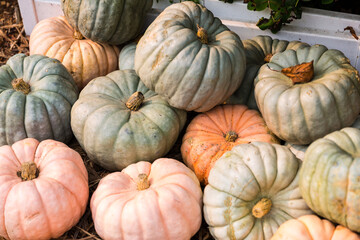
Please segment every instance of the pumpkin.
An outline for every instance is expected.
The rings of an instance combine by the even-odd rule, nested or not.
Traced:
[[[237,145],[255,141],[274,142],[278,141],[268,130],[263,119],[257,111],[248,109],[245,105],[220,105],[209,111],[198,115],[191,121],[182,140],[181,151],[182,157],[187,166],[191,168],[196,174],[201,183],[207,185],[207,180],[210,170],[216,161],[226,152],[230,150]]]
[[[105,75],[117,69],[117,65],[119,50],[116,46],[112,46],[107,44],[100,44],[84,38],[81,34],[73,29],[67,22],[65,18],[61,16],[46,19],[41,21],[36,25],[31,34],[29,46],[30,48],[30,54],[38,54],[45,55],[52,58],[55,58],[62,62],[73,77],[79,89],[81,89],[91,80],[96,77]]]
[[[325,219],[321,219],[315,215],[306,215],[301,217],[297,219],[292,219],[287,221],[281,225],[271,240],[314,240],[360,240],[360,237],[355,233],[354,233],[340,225],[335,227],[331,222]]]
[[[170,5],[160,14],[148,28],[138,44],[135,53],[135,70],[146,86],[165,98],[171,106],[189,111],[204,112],[224,102],[241,84],[245,71],[246,60],[243,45],[238,35],[231,31],[207,9],[201,5],[190,1]]]
[[[243,41],[246,57],[246,71],[243,82],[240,86],[235,92],[226,102],[229,104],[246,104],[249,108],[254,109],[258,109],[255,98],[254,91],[254,80],[256,77],[261,66],[266,63],[270,61],[271,57],[277,53],[282,52],[288,49],[296,50],[305,46],[309,46],[308,44],[297,41],[293,41],[289,42],[285,40],[273,39],[269,36],[264,36],[260,35],[253,38],[249,39]]]
[[[130,69],[134,69],[134,64],[135,52],[137,43],[136,42],[132,42],[132,43],[125,45],[122,49],[119,55],[119,69],[122,70]]]
[[[117,45],[121,44],[133,39],[139,35],[145,21],[146,13],[151,9],[153,1],[151,0],[114,0],[110,1],[100,0],[62,0],[61,3],[62,9],[66,18],[72,26],[80,32],[84,36],[94,41],[107,43]]]
[[[153,161],[157,158],[163,156],[171,149],[184,125],[186,120],[186,112],[171,107],[165,100],[155,93],[145,87],[136,74],[134,70],[119,70],[111,73],[104,77],[97,78],[90,82],[82,91],[80,95],[79,100],[75,103],[71,113],[71,126],[75,136],[82,147],[93,161],[105,168],[109,170],[114,170],[121,169],[133,163],[140,161]]]
[[[75,83],[72,77],[65,68],[58,60],[39,55],[26,56],[25,54],[17,54],[9,59],[6,64],[0,67],[0,146],[14,143],[19,140],[30,137],[41,141],[47,139],[53,139],[64,142],[68,142],[73,137],[70,125],[70,111],[72,106],[78,97],[78,91]]]
[[[85,211],[89,194],[88,183],[88,175],[81,157],[78,153],[64,144],[53,140],[47,140],[40,142],[32,138],[28,138],[17,142],[11,146],[7,145],[0,147],[0,238],[11,239],[20,239],[39,240],[59,237],[76,224]]]
[[[199,230],[202,219],[201,211],[202,205],[202,193],[199,182],[194,173],[183,164],[177,160],[165,158],[154,160],[153,164],[142,161],[131,165],[119,172],[111,173],[102,179],[92,197],[90,205],[93,219],[96,231],[105,240],[115,239],[131,240],[138,239],[188,240]]]
[[[359,204],[360,200],[360,160],[359,156],[360,150],[360,130],[355,128],[345,128],[327,135],[323,138],[319,139],[312,143],[306,151],[304,161],[300,173],[300,189],[305,201],[311,209],[319,215],[329,220],[340,224],[348,228],[353,231],[360,232],[360,208]]]
[[[328,50],[324,45],[313,45],[315,46],[299,48],[295,51],[290,49],[273,56],[268,64],[263,65],[260,70],[258,76],[258,80],[255,86],[255,95],[257,103],[264,119],[270,130],[280,138],[291,143],[303,145],[308,144],[319,138],[324,136],[329,133],[351,125],[360,113],[360,84],[357,70],[351,66],[349,60],[345,57],[343,53],[337,50]]]
[[[204,217],[209,226],[210,233],[216,239],[236,239],[259,240],[270,239],[280,225],[287,220],[311,213],[301,196],[298,183],[299,176],[298,171],[302,162],[291,153],[289,149],[281,145],[262,142],[251,142],[253,143],[237,145],[218,159],[211,170],[208,179],[208,184],[205,188],[204,193]]]

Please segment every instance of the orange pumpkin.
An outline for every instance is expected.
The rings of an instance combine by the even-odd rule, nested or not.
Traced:
[[[52,140],[47,140],[40,142],[32,138],[28,138],[17,142],[11,146],[7,145],[0,147],[0,235],[6,239],[18,239],[39,240],[59,237],[77,223],[85,211],[89,194],[88,185],[88,175],[81,157],[77,152],[60,142]]]
[[[82,35],[71,27],[68,23],[65,18],[61,16],[46,19],[41,21],[36,25],[31,34],[29,47],[30,49],[30,54],[38,54],[45,55],[51,58],[55,58],[62,62],[73,77],[80,91],[90,80],[100,76],[104,76],[117,69],[119,50],[116,46],[112,46],[107,44],[99,43],[94,42],[88,39],[84,39]]]
[[[315,215],[306,215],[296,219],[292,219],[287,221],[281,225],[271,239],[272,240],[336,240],[360,240],[360,236],[346,228],[340,225],[336,227],[329,221],[325,219],[321,219]]]
[[[202,193],[199,182],[194,173],[179,161],[165,158],[154,160],[153,164],[144,161],[130,165],[121,171],[110,174],[101,180],[91,199],[90,205],[96,232],[104,239],[120,239],[124,240],[145,239],[178,240],[188,240],[197,232],[200,227],[202,219],[201,211],[202,205]]]
[[[207,112],[200,114],[193,119],[189,125],[183,138],[181,149],[182,158],[187,165],[194,171],[201,183],[207,184],[207,180],[210,170],[218,158],[219,158],[226,152],[230,150],[236,145],[248,143],[256,141],[277,143],[278,141],[269,131],[258,111],[249,109],[244,105],[221,105]]]

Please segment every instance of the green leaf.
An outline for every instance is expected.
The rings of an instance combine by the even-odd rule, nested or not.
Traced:
[[[333,0],[321,0],[321,3],[324,4],[329,4],[333,3]]]
[[[272,10],[277,10],[281,7],[282,3],[282,0],[250,0],[248,3],[247,8],[250,10],[261,11],[267,9],[265,8],[269,8]]]

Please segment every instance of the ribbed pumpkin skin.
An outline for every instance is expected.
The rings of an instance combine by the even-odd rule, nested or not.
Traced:
[[[214,165],[210,172],[208,180],[209,184],[205,187],[204,194],[204,217],[209,226],[210,232],[215,239],[229,239],[264,240],[270,239],[280,225],[287,220],[311,213],[301,196],[298,184],[299,175],[298,173],[301,163],[286,147],[277,144],[273,144],[262,142],[255,142],[248,144],[243,144],[236,146],[230,151],[224,154]],[[252,208],[261,198],[269,198],[272,202],[272,206],[269,212],[261,218],[255,218],[252,214]]]
[[[297,49],[310,45],[297,41],[293,41],[289,42],[285,40],[273,39],[269,36],[264,36],[260,35],[253,38],[249,39],[243,41],[246,57],[246,72],[242,83],[232,96],[226,101],[229,104],[243,104],[247,105],[251,109],[258,109],[255,98],[254,91],[254,80],[258,74],[258,72],[261,66],[266,63],[264,59],[269,54],[274,54],[279,53],[289,49],[297,50]]]
[[[346,128],[332,133],[312,143],[306,151],[304,161],[300,173],[300,186],[301,192],[307,204],[313,211],[329,220],[340,224],[348,228],[353,231],[360,232],[360,171],[360,130],[353,128]]]
[[[202,219],[201,211],[202,205],[202,193],[199,182],[194,173],[178,160],[163,158],[155,160],[152,165],[147,162],[140,162],[129,166],[121,172],[116,172],[108,175],[101,180],[91,199],[91,209],[96,231],[103,239],[110,240],[120,239],[127,240],[147,239],[176,240],[188,240],[199,230]],[[138,175],[143,173],[147,175],[150,182],[150,188],[143,190],[137,190],[137,182]]]
[[[278,54],[272,57],[270,63],[263,65],[260,70],[258,76],[258,81],[255,86],[255,97],[260,110],[269,128],[273,132],[280,138],[291,143],[298,144],[308,144],[315,140],[324,136],[329,133],[351,125],[360,113],[360,84],[357,70],[351,66],[348,59],[339,50],[328,50],[325,46],[319,45],[301,48],[296,51],[290,50]],[[297,65],[304,62],[309,62],[314,60],[314,77],[310,82],[301,84],[293,84],[291,80],[280,72],[283,68]]]
[[[30,137],[41,141],[47,139],[53,139],[63,142],[68,142],[72,137],[72,133],[70,125],[70,114],[71,108],[78,97],[78,91],[75,83],[72,77],[65,68],[58,60],[39,55],[33,55],[28,57],[24,54],[17,54],[9,59],[6,65],[0,66],[0,146],[8,144],[12,144],[22,139]],[[29,94],[25,95],[24,93],[14,90],[11,84],[12,80],[17,78],[21,78],[30,85],[31,89]]]
[[[118,47],[105,44],[100,44],[87,39],[79,40],[74,37],[74,29],[69,25],[64,17],[54,17],[40,21],[33,30],[30,37],[30,54],[38,54],[45,55],[52,58],[55,58],[62,62],[73,77],[79,89],[81,89],[91,80],[99,76],[103,76],[117,69],[117,64],[119,52]]]
[[[70,25],[77,29],[86,37],[94,41],[102,42],[117,45],[124,43],[135,38],[140,32],[145,19],[146,13],[151,9],[153,1],[151,0],[114,0],[110,1],[104,0],[62,0],[61,3],[64,14]]]
[[[186,112],[184,111],[172,108],[165,100],[155,93],[146,88],[133,70],[119,70],[111,73],[104,77],[97,78],[90,82],[82,91],[80,95],[79,100],[75,103],[71,113],[71,126],[75,136],[90,158],[100,165],[107,169],[112,170],[122,169],[131,164],[140,161],[154,161],[156,158],[164,156],[171,148],[175,142],[186,121]],[[125,104],[131,95],[137,91],[141,91],[146,99],[138,111],[132,111],[127,108]]]
[[[87,205],[89,195],[88,180],[88,174],[81,157],[78,153],[64,144],[53,140],[46,140],[39,143],[37,140],[29,138],[17,142],[11,146],[7,145],[0,148],[0,236],[6,239],[19,240],[25,239],[32,240],[40,240],[51,239],[59,237],[76,224],[84,213]],[[23,181],[17,174],[21,167],[21,164],[27,162],[35,162],[39,171],[39,176],[33,180]]]
[[[134,69],[134,65],[135,53],[137,43],[133,42],[129,44],[128,44],[122,48],[122,49],[119,55],[119,69],[121,70]]]
[[[139,76],[147,87],[165,98],[171,106],[189,111],[204,112],[225,101],[241,84],[245,71],[246,60],[243,45],[239,37],[222,24],[220,20],[204,7],[189,1],[181,2],[168,7],[154,20],[138,43],[135,55],[135,69]],[[209,37],[209,44],[202,44],[197,36],[197,25],[205,29]]]
[[[207,180],[210,170],[216,161],[226,152],[230,150],[235,146],[240,144],[244,144],[255,141],[272,142],[277,142],[277,139],[269,133],[264,121],[256,110],[250,110],[244,105],[221,105],[207,112],[198,115],[190,122],[182,141],[181,152],[183,160],[196,174],[201,183],[207,184]],[[233,142],[226,140],[226,133],[233,132],[237,134],[237,139]]]
[[[297,219],[292,219],[282,224],[271,239],[272,240],[316,240],[359,240],[360,238],[357,234],[352,232],[348,229],[340,225],[335,227],[332,223],[325,219],[321,219],[315,215],[305,215],[307,216],[302,216]]]

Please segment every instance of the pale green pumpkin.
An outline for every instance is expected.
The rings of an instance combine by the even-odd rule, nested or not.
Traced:
[[[337,50],[328,50],[324,45],[315,45],[295,50],[287,50],[272,57],[269,63],[263,65],[259,71],[258,78],[255,84],[255,95],[257,104],[261,113],[270,130],[280,138],[294,144],[308,144],[319,138],[324,136],[329,133],[351,125],[360,113],[360,84],[357,70],[353,67],[343,53]],[[313,61],[314,71],[314,75],[310,82],[304,83],[294,84],[292,80],[281,72],[282,69],[297,65],[305,62],[307,63]]]
[[[122,70],[130,69],[134,69],[134,64],[135,52],[137,43],[133,42],[132,43],[125,45],[122,49],[119,55],[119,69]]]
[[[138,44],[135,54],[135,69],[141,79],[147,87],[165,98],[171,106],[189,111],[204,112],[225,101],[241,84],[245,71],[246,60],[243,45],[238,35],[231,31],[207,9],[201,5],[190,1],[174,4],[166,8],[154,21],[148,28]]]
[[[216,239],[224,239],[269,240],[281,224],[287,220],[311,213],[305,202],[301,197],[298,182],[299,176],[298,171],[301,165],[301,161],[296,158],[286,147],[280,145],[261,142],[255,142],[248,144],[243,144],[236,146],[221,157],[217,161],[210,172],[208,180],[209,184],[205,187],[204,194],[204,216],[212,235]]]
[[[75,136],[90,158],[98,164],[109,170],[119,170],[133,163],[140,161],[153,161],[158,158],[163,156],[171,149],[184,125],[186,120],[186,112],[171,107],[165,100],[155,93],[144,86],[136,74],[134,70],[119,70],[111,73],[106,76],[97,78],[91,81],[82,91],[80,95],[79,100],[75,103],[71,113],[71,126]],[[137,92],[142,92],[143,100],[141,94]]]
[[[102,42],[117,45],[124,43],[137,37],[143,26],[147,12],[151,9],[153,1],[151,0],[69,0],[61,0],[62,9],[64,14],[71,26],[78,30],[84,36],[94,41]]]
[[[285,40],[273,39],[269,36],[264,36],[260,35],[253,38],[249,39],[243,41],[246,57],[246,71],[243,82],[240,86],[235,92],[225,103],[232,104],[243,104],[247,105],[251,109],[258,109],[255,98],[254,91],[254,80],[256,77],[261,66],[269,61],[272,56],[278,53],[282,52],[286,50],[291,49],[295,50],[309,45],[305,43],[298,41],[292,41],[290,42]]]
[[[47,139],[52,139],[63,142],[67,142],[73,137],[70,125],[70,114],[71,108],[78,97],[78,90],[72,77],[66,69],[58,60],[39,55],[26,56],[25,54],[17,54],[9,59],[6,64],[0,67],[0,145],[10,145],[25,138],[34,138],[40,141]]]
[[[311,209],[319,215],[329,220],[342,225],[353,231],[360,232],[360,159],[360,130],[355,128],[345,128],[327,135],[323,138],[317,140],[310,145],[305,154],[303,165],[300,172],[300,189],[305,201]]]

